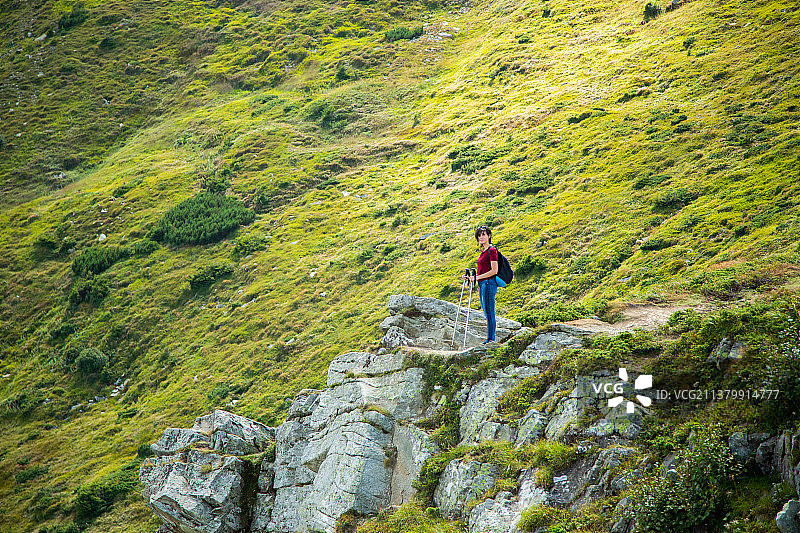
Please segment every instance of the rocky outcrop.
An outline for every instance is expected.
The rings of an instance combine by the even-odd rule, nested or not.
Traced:
[[[237,457],[266,451],[271,445],[275,432],[273,428],[234,414],[219,410],[209,415],[197,418],[192,429],[169,428],[152,448],[158,457],[145,460],[139,470],[145,501],[164,522],[167,531],[191,533],[223,533],[247,529],[250,523],[249,502],[254,494],[255,487],[251,482],[254,477],[255,467]]]
[[[796,500],[789,500],[776,515],[776,525],[781,533],[800,533],[800,501]]]
[[[514,442],[518,431],[507,423],[493,421],[500,398],[504,393],[519,383],[522,379],[539,373],[538,369],[531,367],[515,367],[511,366],[501,371],[493,371],[490,377],[465,390],[467,394],[464,404],[460,411],[460,423],[459,432],[462,444],[474,444],[487,440],[503,440]]]
[[[338,356],[330,365],[327,390],[305,390],[294,400],[285,422],[276,429],[222,410],[197,419],[192,429],[168,429],[153,447],[158,457],[145,461],[140,472],[146,502],[164,522],[164,531],[192,533],[334,531],[337,519],[346,512],[368,515],[407,501],[414,493],[413,485],[426,459],[438,451],[428,436],[412,424],[424,411],[422,368],[404,368],[405,355],[355,352]],[[255,466],[239,457],[264,454]]]
[[[471,533],[511,533],[517,531],[517,525],[524,510],[532,506],[541,505],[557,506],[577,510],[585,507],[603,497],[618,494],[628,486],[619,481],[620,476],[613,475],[615,468],[627,461],[637,460],[637,451],[631,447],[614,446],[592,451],[590,445],[583,446],[585,455],[567,468],[554,474],[552,487],[548,489],[537,486],[537,467],[523,471],[518,478],[520,488],[516,496],[508,492],[500,492],[493,498],[486,499],[473,507],[469,514],[468,525]],[[640,471],[635,469],[629,476],[638,476]],[[460,462],[452,461],[445,472],[450,471],[450,466]],[[446,479],[443,474],[441,484]]]
[[[496,465],[471,461],[454,460],[449,463],[440,477],[439,483],[434,493],[434,501],[443,517],[453,520],[461,518],[467,505],[484,497],[487,492],[493,488],[499,476],[499,470]]]
[[[486,361],[485,322],[481,311],[471,310],[466,349],[462,348],[464,310],[445,301],[399,294],[389,299],[390,316],[380,324],[385,333],[379,353],[360,351],[341,354],[330,363],[325,390],[301,390],[289,409],[285,421],[276,429],[222,410],[197,418],[192,428],[169,428],[152,447],[155,457],[145,460],[139,473],[146,502],[163,521],[162,533],[249,533],[334,532],[341,515],[369,516],[409,501],[426,459],[440,452],[420,422],[438,412],[443,402],[452,401],[459,405],[459,439],[465,447],[489,440],[504,440],[518,447],[546,438],[575,442],[591,437],[579,445],[576,461],[556,472],[532,468],[522,471],[517,478],[518,492],[501,491],[489,498],[502,474],[496,465],[462,458],[448,463],[432,496],[444,518],[465,520],[471,532],[510,533],[516,531],[523,510],[534,505],[553,505],[576,510],[628,488],[638,475],[638,468],[617,473],[622,465],[637,463],[636,451],[628,445],[641,428],[641,411],[609,406],[611,396],[634,397],[633,384],[606,370],[552,384],[519,420],[507,420],[496,411],[501,397],[514,387],[540,374],[562,350],[581,348],[584,337],[611,329],[599,321],[588,319],[566,324],[555,324],[532,339],[515,364],[489,371],[485,377],[463,387],[452,399],[423,381],[423,369],[414,366],[413,349],[459,360]],[[742,463],[779,473],[796,487],[800,476],[794,460],[800,453],[797,437],[736,434],[729,443]],[[498,340],[526,335],[530,330],[513,321],[498,317]],[[453,320],[458,310],[460,317],[453,351]],[[617,530],[629,531],[631,524],[619,522]],[[433,397],[422,395],[432,387]]]
[[[388,304],[391,315],[380,324],[385,334],[380,344],[390,350],[400,346],[412,346],[440,350],[460,349],[478,345],[486,339],[486,320],[481,310],[469,309],[469,324],[466,330],[466,347],[464,345],[467,308],[448,302],[432,298],[402,294],[390,297]],[[497,317],[496,340],[503,341],[522,328],[521,323],[501,317]],[[452,339],[455,326],[455,341]],[[454,325],[458,314],[458,325]]]

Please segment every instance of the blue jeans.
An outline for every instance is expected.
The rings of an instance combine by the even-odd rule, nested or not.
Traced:
[[[493,276],[492,278],[481,280],[479,282],[479,294],[480,302],[486,318],[487,324],[487,342],[495,340],[496,325],[495,308],[495,298],[498,286]]]

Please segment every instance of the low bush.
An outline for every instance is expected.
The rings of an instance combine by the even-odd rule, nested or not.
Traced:
[[[41,476],[45,474],[50,470],[47,466],[37,465],[32,467],[25,469],[15,474],[15,482],[21,484]]]
[[[582,302],[571,304],[558,302],[541,308],[523,312],[517,319],[525,326],[530,327],[537,327],[545,325],[552,322],[560,322],[574,320],[604,314],[608,308],[608,303],[603,300],[585,300]]]
[[[554,184],[554,180],[549,175],[549,169],[545,168],[542,168],[521,177],[517,182],[515,188],[517,193],[522,194],[534,194],[538,192],[546,190]]]
[[[73,334],[76,330],[76,325],[72,322],[62,322],[52,327],[49,331],[49,338],[51,342],[59,341],[64,339],[68,337]]]
[[[108,363],[108,356],[103,353],[98,349],[93,347],[83,349],[76,359],[75,364],[78,371],[85,375],[95,374],[103,370]]]
[[[76,306],[84,302],[94,305],[99,305],[109,292],[108,282],[105,279],[96,277],[91,277],[87,279],[80,279],[75,282],[72,288],[68,298],[70,304]]]
[[[74,505],[76,515],[79,519],[88,520],[94,519],[109,510],[118,496],[128,493],[139,485],[138,476],[139,461],[133,461],[125,466],[120,470],[93,482],[81,485],[78,487]]]
[[[391,42],[403,39],[413,39],[422,35],[423,33],[423,26],[417,26],[413,28],[402,26],[398,26],[385,31],[385,39],[387,42]]]
[[[106,270],[119,260],[128,256],[128,250],[124,248],[111,246],[93,246],[83,251],[73,260],[72,269],[75,274],[79,276],[85,277],[91,274],[99,274]]]
[[[410,501],[399,507],[393,507],[380,512],[377,516],[358,526],[358,533],[461,533],[462,529],[457,522],[444,520],[440,516],[437,508],[427,506],[423,499],[413,497]]]
[[[520,277],[523,278],[531,276],[541,276],[546,271],[547,267],[546,261],[541,257],[533,257],[527,254],[515,267],[515,274]]]
[[[675,240],[658,237],[653,237],[648,239],[641,243],[640,249],[644,251],[655,251],[660,250],[674,246],[677,242]]]
[[[130,253],[135,256],[140,257],[146,256],[154,252],[160,247],[158,243],[152,240],[148,239],[143,239],[134,243],[130,248]]]
[[[63,14],[59,20],[58,25],[59,30],[64,31],[79,25],[85,21],[89,12],[87,11],[83,2],[76,2],[72,7],[71,11]]]
[[[675,476],[664,476],[659,472],[650,473],[631,492],[632,504],[630,515],[637,520],[638,530],[644,533],[653,533],[667,531],[679,533],[719,527],[723,518],[726,493],[732,487],[739,470],[731,451],[718,431],[713,429],[695,436],[691,449],[681,453]]]
[[[485,150],[476,145],[465,145],[453,149],[448,153],[448,157],[452,160],[451,165],[452,172],[460,171],[465,174],[471,174],[483,169],[493,163],[495,159],[499,158],[510,150],[507,148],[497,148]]]
[[[174,245],[189,244],[206,244],[221,240],[241,225],[247,225],[255,219],[255,213],[246,208],[237,198],[204,192],[183,201],[163,215],[149,236],[152,240],[169,243]]]
[[[189,283],[192,290],[199,290],[207,288],[216,281],[230,275],[234,272],[233,266],[227,263],[215,263],[203,266],[189,277]]]
[[[82,529],[74,522],[66,522],[68,523],[61,524],[45,527],[39,529],[39,533],[81,533]]]
[[[671,176],[666,174],[651,174],[646,176],[642,176],[636,179],[633,184],[633,188],[638,190],[643,188],[656,186],[661,184],[670,179],[671,179]]]
[[[267,248],[267,237],[260,233],[249,233],[239,237],[235,240],[233,249],[231,255],[234,260],[237,260]]]
[[[644,8],[644,12],[643,16],[645,23],[659,16],[662,12],[662,8],[656,4],[648,2]]]
[[[666,191],[655,196],[652,200],[654,207],[665,210],[678,209],[689,204],[697,198],[698,193],[681,188]]]

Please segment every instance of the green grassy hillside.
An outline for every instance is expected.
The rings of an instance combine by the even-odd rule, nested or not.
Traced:
[[[376,345],[388,295],[403,292],[453,299],[459,271],[477,258],[472,232],[477,224],[489,223],[519,279],[498,294],[498,313],[534,324],[582,313],[611,315],[623,301],[701,302],[725,307],[792,296],[798,287],[800,96],[800,13],[791,2],[730,2],[697,0],[643,23],[644,2],[550,1],[465,3],[384,1],[347,3],[155,1],[66,3],[1,1],[0,180],[0,292],[0,531],[27,531],[95,516],[86,531],[153,531],[156,524],[129,484],[129,463],[167,427],[181,427],[216,406],[277,425],[298,389],[324,386],[326,365],[337,353]],[[203,227],[200,203],[221,193],[235,199],[230,216]],[[112,508],[86,509],[90,487],[121,493]]]

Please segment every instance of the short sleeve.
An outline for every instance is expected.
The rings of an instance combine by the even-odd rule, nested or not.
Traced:
[[[497,250],[493,245],[489,250],[488,252],[489,260],[492,261],[499,262],[498,254]]]

